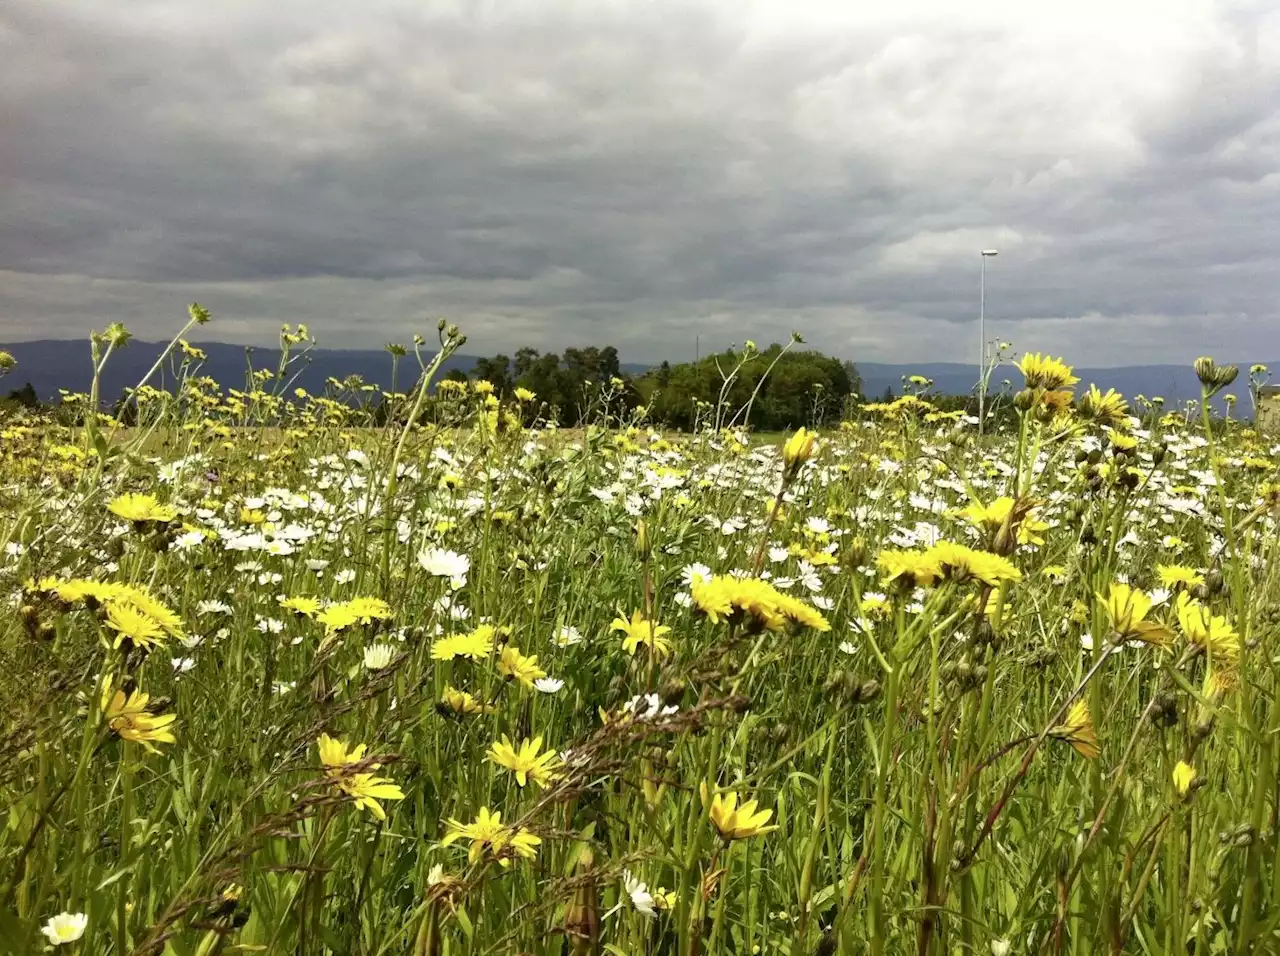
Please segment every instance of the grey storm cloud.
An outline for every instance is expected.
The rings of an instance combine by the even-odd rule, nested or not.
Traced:
[[[853,13],[858,4],[775,0],[376,2],[16,0],[0,11],[0,341],[75,335],[117,319],[147,338],[170,333],[193,298],[215,311],[210,338],[269,343],[281,322],[309,321],[325,346],[375,347],[451,317],[470,335],[469,351],[613,342],[630,361],[684,357],[697,333],[709,345],[784,338],[795,328],[816,346],[857,360],[960,360],[976,350],[977,251],[991,245],[989,316],[994,335],[1096,365],[1185,360],[1204,351],[1249,361],[1279,358],[1280,16],[1263,8],[1168,2],[1118,13],[1102,3],[1022,9],[999,3],[958,18],[955,3],[908,3],[894,15]]]

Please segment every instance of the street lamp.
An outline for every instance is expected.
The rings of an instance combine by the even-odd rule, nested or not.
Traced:
[[[980,302],[980,353],[979,376],[979,435],[983,434],[985,419],[984,413],[985,409],[986,373],[985,304],[985,269],[987,259],[998,255],[998,249],[983,249],[981,253]]]

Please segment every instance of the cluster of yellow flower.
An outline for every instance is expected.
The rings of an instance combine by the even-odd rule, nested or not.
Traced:
[[[142,649],[163,643],[168,637],[180,637],[184,633],[181,618],[145,588],[120,582],[97,581],[90,579],[59,579],[50,577],[27,583],[25,591],[34,598],[50,598],[65,607],[81,604],[102,612],[107,626],[115,633],[112,643],[117,649],[126,639]]]
[[[819,631],[830,631],[830,624],[820,612],[805,602],[782,592],[767,581],[757,578],[741,578],[725,575],[716,575],[709,578],[696,580],[691,587],[693,606],[715,624],[724,619],[735,625],[742,624],[754,630],[787,631],[807,628]]]
[[[901,550],[884,550],[878,555],[877,562],[887,582],[913,587],[931,587],[944,580],[962,583],[974,582],[991,587],[1019,580],[1022,573],[1006,558],[989,552],[981,551],[953,542],[942,541],[923,551]]]

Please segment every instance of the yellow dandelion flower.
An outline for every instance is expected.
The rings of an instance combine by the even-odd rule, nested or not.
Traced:
[[[1086,759],[1096,759],[1100,753],[1099,743],[1087,703],[1081,698],[1071,705],[1064,723],[1057,725],[1050,729],[1049,736],[1065,741]]]
[[[1157,646],[1166,647],[1173,641],[1174,634],[1160,623],[1144,620],[1153,606],[1153,600],[1144,592],[1117,581],[1111,585],[1107,596],[1097,595],[1105,610],[1115,632],[1125,639],[1134,639]]]
[[[150,695],[137,690],[127,693],[122,689],[116,689],[109,678],[104,684],[100,705],[101,710],[111,731],[123,739],[139,743],[150,753],[158,753],[156,743],[175,743],[172,727],[177,717],[172,714],[153,714],[149,708]]]
[[[1137,449],[1138,445],[1138,439],[1132,436],[1112,428],[1105,429],[1113,449],[1126,452],[1131,452]]]
[[[492,713],[495,709],[490,705],[484,704],[470,693],[458,689],[451,686],[446,686],[442,694],[441,705],[447,711],[464,716]]]
[[[363,625],[368,625],[376,621],[382,621],[390,619],[392,615],[389,605],[384,600],[370,597],[356,597],[349,601],[347,605],[351,613],[355,615],[357,622]]]
[[[538,655],[526,656],[513,646],[503,647],[498,663],[498,673],[507,680],[515,680],[528,689],[533,686],[534,681],[546,676],[547,672],[537,665]]]
[[[131,605],[112,603],[107,608],[107,626],[117,633],[112,647],[118,648],[127,639],[139,647],[148,648],[163,643],[166,633],[159,623],[149,616]]]
[[[316,615],[316,620],[324,626],[328,635],[332,636],[354,626],[358,623],[358,616],[353,608],[346,602],[337,602],[326,607]]]
[[[299,616],[314,618],[321,614],[321,605],[319,599],[309,596],[278,597],[281,608]]]
[[[926,553],[942,576],[962,583],[975,580],[993,588],[1005,582],[1018,581],[1022,573],[1007,559],[988,552],[978,551],[957,543],[942,541],[931,547]]]
[[[739,805],[737,793],[731,792],[714,794],[708,810],[709,818],[723,840],[730,842],[762,835],[777,829],[777,825],[767,825],[773,814],[773,810],[768,809],[757,811],[757,803],[755,799],[748,800]],[[701,787],[705,800],[706,783]]]
[[[818,611],[801,601],[779,591],[769,582],[756,578],[737,578],[730,576],[714,576],[709,579],[695,580],[691,587],[691,596],[695,608],[717,624],[721,620],[729,620],[735,623],[745,622],[751,627],[778,631],[807,628],[823,631],[830,630],[830,625]]]
[[[181,617],[143,587],[121,584],[110,585],[104,593],[106,605],[125,604],[132,606],[156,622],[169,634],[176,637],[182,636],[183,630]]]
[[[389,779],[375,776],[373,772],[381,767],[377,762],[365,762],[366,745],[361,744],[349,750],[343,742],[322,733],[317,740],[318,750],[326,775],[337,788],[351,798],[358,808],[369,810],[375,818],[381,821],[386,819],[386,813],[378,800],[402,800],[405,796],[401,788]],[[353,766],[361,766],[359,771],[352,771]]]
[[[1129,408],[1123,396],[1114,389],[1108,389],[1104,395],[1097,386],[1091,384],[1088,391],[1080,400],[1077,407],[1081,417],[1094,421],[1104,426],[1119,427],[1126,423],[1129,415]]]
[[[1240,638],[1226,617],[1214,615],[1205,607],[1184,593],[1179,595],[1177,606],[1178,621],[1184,635],[1190,643],[1203,649],[1209,657],[1233,668],[1240,656]]]
[[[1204,585],[1205,581],[1204,575],[1192,568],[1179,565],[1162,565],[1157,565],[1157,573],[1161,586],[1173,591],[1182,590],[1190,590],[1196,587]]]
[[[497,629],[486,624],[479,626],[471,632],[439,638],[432,645],[431,657],[436,660],[449,660],[460,657],[476,660],[487,659],[492,652]]]
[[[470,841],[468,860],[474,864],[487,856],[495,860],[504,868],[509,867],[513,857],[532,859],[536,857],[536,847],[542,843],[541,839],[526,829],[502,825],[501,811],[491,811],[486,807],[481,807],[473,823],[465,824],[451,818],[446,821],[447,831],[441,842],[445,847],[461,839]]]
[[[171,506],[160,504],[154,494],[128,493],[116,497],[108,504],[108,511],[124,520],[140,524],[148,522],[167,523],[175,520],[178,516],[176,509]]]
[[[1001,530],[1007,522],[1017,524],[1017,543],[1023,545],[1041,545],[1045,542],[1041,534],[1051,526],[1035,517],[1034,508],[1027,507],[1024,498],[1024,507],[1015,512],[1015,499],[1006,496],[997,498],[987,505],[976,499],[958,513],[981,531],[991,535]]]
[[[1175,767],[1172,774],[1173,783],[1175,791],[1180,798],[1186,799],[1197,776],[1195,768],[1181,759]]]
[[[634,656],[641,644],[659,658],[664,658],[672,652],[672,642],[664,636],[672,631],[671,627],[657,624],[645,618],[641,612],[636,610],[629,621],[621,617],[615,618],[611,624],[611,630],[624,633],[623,647],[626,652]]]
[[[887,583],[900,583],[909,588],[933,586],[941,576],[942,572],[933,555],[918,551],[884,550],[877,556],[876,563]]]
[[[554,750],[541,751],[543,739],[541,736],[523,740],[519,747],[515,747],[509,737],[504,734],[501,740],[492,744],[486,754],[490,760],[513,773],[519,786],[523,788],[531,780],[541,788],[545,788],[559,776],[560,758]]]
[[[1032,389],[1061,390],[1078,383],[1079,379],[1073,375],[1073,369],[1060,359],[1037,353],[1027,353],[1015,365],[1024,376],[1027,387]]]

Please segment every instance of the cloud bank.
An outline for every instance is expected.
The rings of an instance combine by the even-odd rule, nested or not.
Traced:
[[[282,322],[308,321],[326,347],[378,347],[450,318],[469,334],[468,352],[613,342],[628,361],[677,360],[730,342],[783,340],[795,328],[820,349],[867,361],[971,360],[976,354],[979,250],[1000,248],[988,271],[988,332],[1028,349],[1051,349],[1087,366],[1186,361],[1203,351],[1247,361],[1279,358],[1280,15],[1262,7],[1209,4],[1016,6],[897,3],[892,14],[866,14],[850,3],[705,0],[513,0],[338,2],[19,0],[0,9],[0,341],[76,336],[118,319],[146,338],[172,334],[192,299],[215,311],[208,338],[269,344]]]

